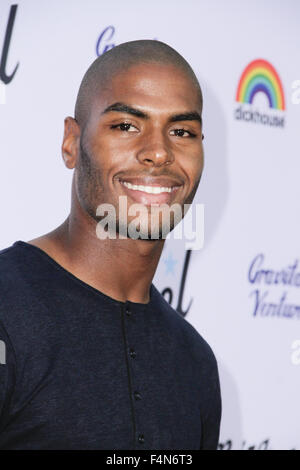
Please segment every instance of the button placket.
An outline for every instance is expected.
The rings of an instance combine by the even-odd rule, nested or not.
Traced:
[[[133,404],[142,400],[142,396],[141,392],[134,387],[135,378],[134,375],[134,362],[137,356],[137,353],[135,349],[135,345],[130,344],[130,337],[127,333],[128,343],[128,350],[131,364],[132,364],[130,368],[132,376],[131,380],[132,388],[132,394]],[[125,317],[127,321],[128,328],[127,326],[127,332],[134,326],[135,322],[135,315],[130,305],[126,301],[125,310]],[[140,445],[144,444],[145,440],[145,435],[137,430],[137,440]],[[136,410],[135,413],[136,415]],[[134,406],[135,409],[135,405]]]

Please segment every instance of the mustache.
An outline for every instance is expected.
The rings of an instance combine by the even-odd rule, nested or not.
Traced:
[[[154,178],[157,177],[164,177],[169,179],[174,180],[183,185],[186,181],[184,180],[182,176],[174,172],[172,172],[168,169],[163,169],[153,167],[145,173],[145,169],[139,170],[124,170],[117,173],[114,177],[114,179],[122,178],[126,179],[126,177],[131,178],[145,178],[150,176]],[[80,159],[82,167],[91,175],[92,169],[93,168],[97,169],[98,167],[95,161],[89,151],[85,147],[84,143],[82,142],[82,138],[80,138],[79,148],[80,152]]]

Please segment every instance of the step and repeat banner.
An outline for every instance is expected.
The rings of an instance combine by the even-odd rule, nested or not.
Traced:
[[[86,69],[95,58],[120,43],[137,39],[155,39],[168,43],[188,60],[199,79],[204,95],[204,134],[205,168],[194,204],[204,204],[204,246],[170,237],[166,242],[154,281],[167,300],[190,322],[212,347],[218,360],[222,391],[223,411],[219,449],[300,449],[300,118],[300,2],[296,0],[191,0],[153,1],[56,0],[52,1],[22,0],[15,3],[1,0],[0,7],[0,189],[1,223],[0,250],[19,240],[29,240],[51,230],[65,220],[69,211],[72,172],[65,168],[61,156],[64,117],[74,114],[74,106],[79,84]]]

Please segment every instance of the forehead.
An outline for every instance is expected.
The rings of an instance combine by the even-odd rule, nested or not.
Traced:
[[[150,112],[170,113],[184,111],[189,111],[193,110],[201,112],[201,104],[198,89],[190,76],[182,69],[174,65],[168,65],[153,63],[135,65],[123,71],[116,73],[105,85],[100,87],[94,102],[97,111],[100,112],[113,103],[118,102],[123,102],[128,104],[146,109]]]

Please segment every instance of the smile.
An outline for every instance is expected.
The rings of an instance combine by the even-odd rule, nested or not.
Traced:
[[[148,206],[153,205],[168,204],[168,205],[172,204],[178,192],[183,186],[179,179],[162,176],[153,177],[152,175],[142,176],[144,177],[132,176],[121,178],[117,178],[127,196],[129,196],[134,202]]]
[[[154,186],[135,185],[125,181],[120,182],[130,189],[137,191],[140,191],[152,194],[171,193],[173,188],[170,187]]]

